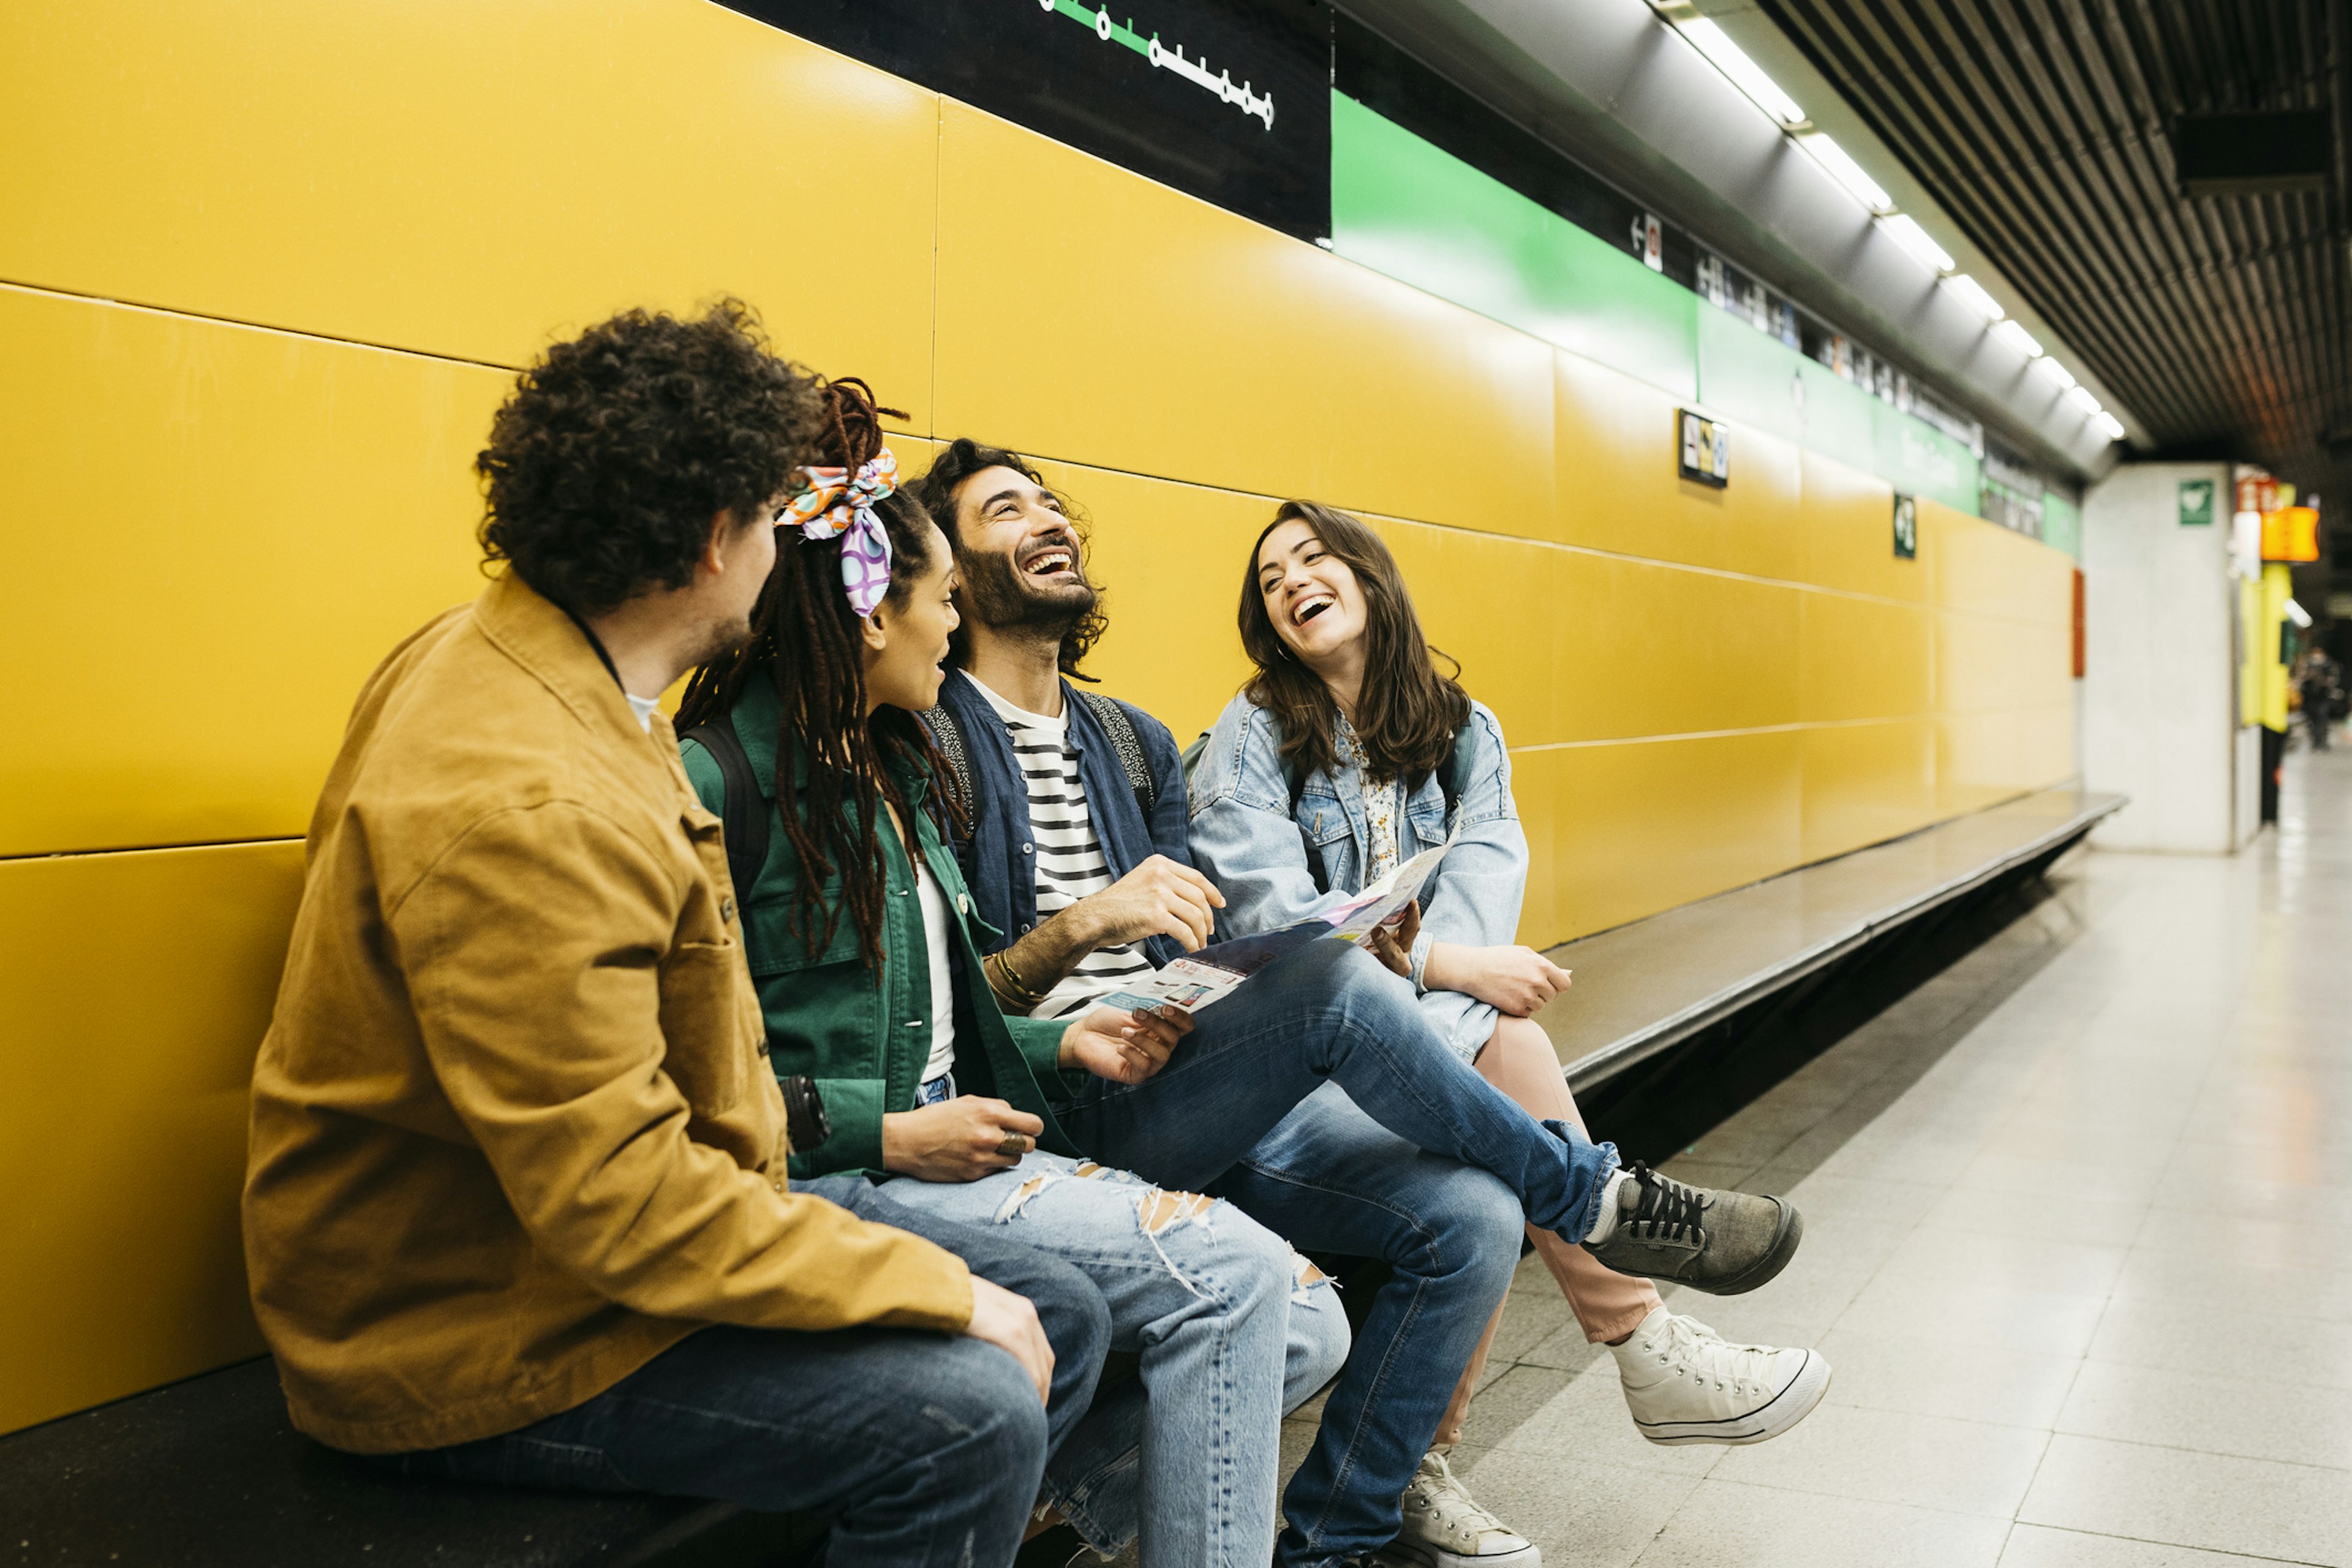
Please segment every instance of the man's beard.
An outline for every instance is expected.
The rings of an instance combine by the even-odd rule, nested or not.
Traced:
[[[753,635],[749,614],[742,617],[709,623],[704,628],[703,638],[689,665],[689,668],[696,668],[730,659],[750,643]]]
[[[1098,594],[1080,571],[1076,584],[1045,586],[1018,571],[1005,554],[969,554],[960,558],[962,607],[971,618],[999,633],[1028,633],[1042,641],[1058,642],[1096,610]]]

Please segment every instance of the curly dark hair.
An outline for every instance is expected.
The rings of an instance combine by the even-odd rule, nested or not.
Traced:
[[[1028,460],[1013,451],[960,437],[939,453],[923,477],[908,488],[958,552],[963,549],[958,527],[957,500],[960,487],[974,474],[993,467],[1010,468],[1055,495],[1084,552],[1090,543],[1090,521],[1066,493],[1052,489]],[[1081,672],[1080,664],[1108,628],[1102,606],[1108,590],[1095,582],[1096,605],[1069,628],[1061,640],[1058,667],[1069,678],[1091,683],[1097,679]],[[960,669],[969,666],[971,646],[968,618],[950,634],[950,663]]]
[[[677,725],[681,733],[732,710],[751,681],[766,679],[778,691],[782,710],[774,770],[781,825],[803,871],[788,926],[814,958],[826,949],[845,913],[857,931],[864,963],[877,967],[883,957],[879,936],[886,888],[881,801],[911,822],[910,805],[890,763],[936,775],[944,769],[927,730],[914,715],[886,704],[867,717],[861,621],[845,593],[841,573],[842,536],[809,541],[795,527],[778,530],[776,562],[753,614],[751,639],[741,650],[692,672],[680,704]],[[875,457],[885,445],[880,415],[904,416],[878,405],[864,381],[845,376],[821,384],[822,418],[812,463],[854,470]],[[903,489],[873,503],[891,543],[891,578],[885,603],[903,605],[914,582],[936,564],[937,539],[922,510]],[[933,789],[925,801],[936,822],[949,824],[943,792]],[[806,789],[792,790],[796,748],[807,755]]]
[[[551,347],[520,375],[474,464],[486,487],[487,511],[478,535],[488,561],[505,561],[539,594],[581,616],[601,615],[642,593],[686,586],[721,510],[747,522],[808,458],[824,415],[813,375],[772,352],[755,313],[740,300],[723,297],[692,320],[637,310],[623,312]]]

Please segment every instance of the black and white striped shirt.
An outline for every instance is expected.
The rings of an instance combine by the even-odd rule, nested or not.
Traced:
[[[1113,881],[1091,819],[1077,755],[1067,742],[1067,713],[1053,719],[1019,709],[975,679],[975,683],[1004,723],[1026,790],[1034,846],[1034,889],[1037,918],[1041,922],[1081,899],[1108,888]],[[1070,974],[1052,988],[1032,1016],[1065,1017],[1082,1010],[1087,1003],[1151,972],[1152,967],[1136,942],[1089,952]]]

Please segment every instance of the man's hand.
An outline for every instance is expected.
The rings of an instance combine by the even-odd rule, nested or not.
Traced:
[[[1044,1126],[1040,1118],[1016,1110],[1002,1100],[978,1096],[960,1096],[944,1101],[882,1117],[882,1152],[885,1169],[930,1182],[968,1183],[1015,1165],[1034,1145]],[[1018,1150],[1010,1147],[1011,1138],[1020,1139]]]
[[[1514,1016],[1529,1016],[1570,985],[1570,975],[1535,951],[1521,945],[1472,948],[1439,942],[1433,946],[1424,968],[1424,985],[1431,990],[1460,990]]]
[[[1177,1044],[1193,1027],[1192,1018],[1180,1008],[1165,1006],[1137,1015],[1097,1006],[1070,1023],[1059,1046],[1059,1065],[1083,1068],[1093,1075],[1125,1084],[1140,1083],[1160,1070]]]
[[[1029,1375],[1043,1405],[1048,1401],[1055,1357],[1033,1303],[1025,1297],[974,1275],[971,1279],[974,1307],[965,1334],[998,1347],[1012,1354]]]
[[[1189,952],[1206,946],[1213,931],[1213,910],[1224,907],[1224,898],[1202,873],[1155,853],[1109,888],[1074,903],[1063,917],[1078,921],[1093,949],[1119,946],[1156,933],[1171,937]]]
[[[1399,976],[1410,979],[1412,975],[1411,951],[1420,932],[1420,910],[1417,900],[1406,906],[1404,910],[1374,931],[1366,943],[1367,950]]]

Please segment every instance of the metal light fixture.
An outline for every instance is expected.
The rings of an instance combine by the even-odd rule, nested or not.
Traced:
[[[1952,271],[1957,265],[1954,259],[1912,216],[1897,213],[1881,216],[1878,220],[1880,226],[1909,254],[1939,274]]]
[[[1891,197],[1834,140],[1823,132],[1811,132],[1794,136],[1796,142],[1816,159],[1837,182],[1874,214],[1886,215],[1893,213],[1895,205]]]
[[[2077,386],[2076,378],[2054,359],[2046,356],[2035,362],[2036,372],[2053,382],[2062,391]]]
[[[2031,360],[2042,357],[2044,352],[2040,342],[2020,323],[2012,319],[2000,322],[1992,329],[1992,335],[2018,353],[2021,357]]]
[[[1807,118],[1801,107],[1711,20],[1699,16],[1675,24],[1680,31],[1711,63],[1770,116],[1785,127],[1806,124]]]
[[[1989,321],[1998,321],[2005,316],[2005,310],[1979,283],[1967,274],[1955,274],[1943,279],[1944,286],[1951,290]]]

